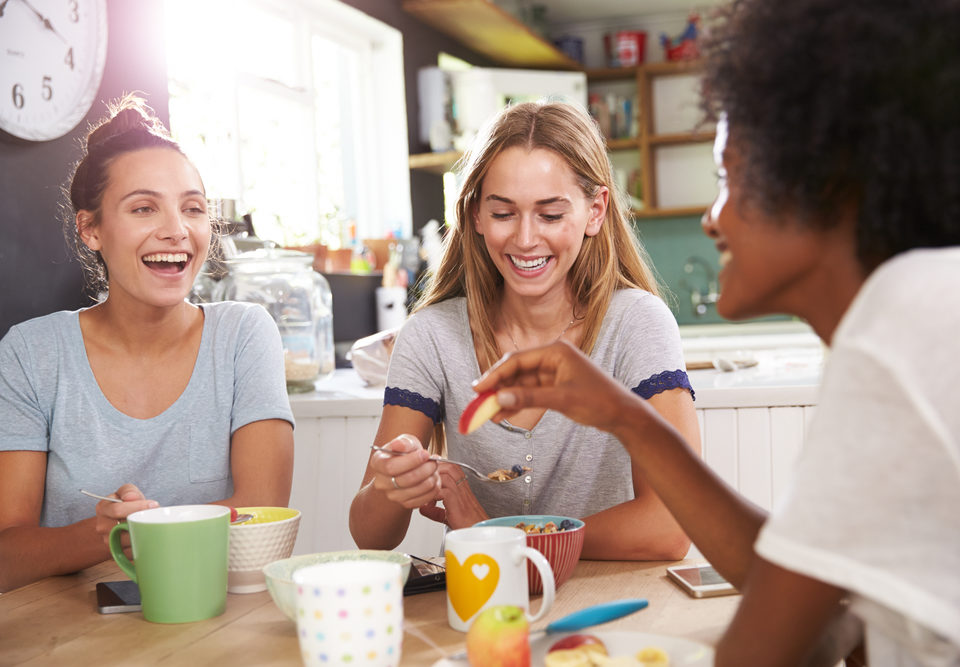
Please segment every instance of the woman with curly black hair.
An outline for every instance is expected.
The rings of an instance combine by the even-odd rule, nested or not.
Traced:
[[[960,2],[949,0],[735,0],[723,10],[706,44],[705,108],[719,119],[715,151],[721,191],[702,223],[721,255],[719,312],[732,320],[779,312],[803,317],[831,348],[817,407],[791,486],[769,518],[725,485],[643,400],[622,390],[575,349],[562,343],[507,356],[476,385],[477,392],[497,388],[503,418],[530,405],[559,410],[575,420],[616,434],[646,479],[704,555],[744,593],[742,602],[717,651],[716,665],[831,664],[862,636],[870,666],[960,666],[960,417],[954,393],[960,382],[960,289]]]

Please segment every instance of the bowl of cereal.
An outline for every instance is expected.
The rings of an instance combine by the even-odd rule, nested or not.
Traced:
[[[501,526],[516,527],[525,531],[527,545],[538,550],[545,556],[553,571],[557,589],[570,578],[582,552],[585,530],[584,522],[575,518],[552,515],[515,515],[490,519],[477,523],[478,526]],[[532,562],[528,561],[527,565],[528,571],[529,593],[542,595],[543,587],[540,576]]]
[[[250,515],[249,519],[239,523],[231,523],[229,531],[228,575],[228,593],[251,593],[265,590],[267,586],[262,569],[267,563],[290,556],[297,537],[301,514],[298,510],[289,507],[236,507],[236,513]]]

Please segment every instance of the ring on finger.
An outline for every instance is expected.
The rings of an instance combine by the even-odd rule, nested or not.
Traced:
[[[391,476],[391,481],[395,489],[400,490],[401,488],[398,483],[395,476]]]
[[[466,481],[467,481],[467,477],[465,474],[463,477],[456,481],[456,486],[460,487],[459,486]]]

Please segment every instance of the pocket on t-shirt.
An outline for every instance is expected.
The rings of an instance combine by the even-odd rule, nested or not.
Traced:
[[[193,438],[188,441],[189,477],[190,483],[200,483],[220,481],[228,478],[230,474],[230,443],[219,442],[215,443],[198,441],[204,438]],[[192,429],[195,435],[196,430]]]

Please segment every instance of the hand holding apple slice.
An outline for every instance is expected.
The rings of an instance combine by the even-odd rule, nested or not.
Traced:
[[[459,421],[458,428],[461,434],[467,435],[477,430],[481,425],[499,412],[501,408],[496,396],[496,391],[488,391],[479,394],[469,402],[461,416]]]

